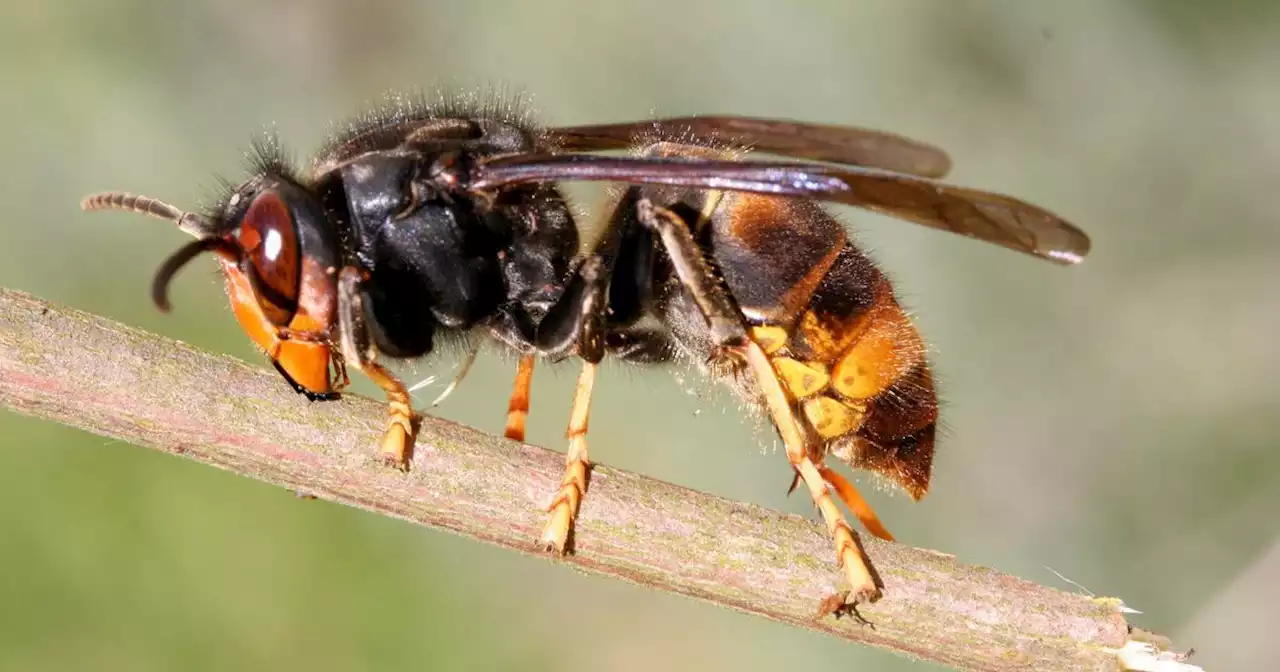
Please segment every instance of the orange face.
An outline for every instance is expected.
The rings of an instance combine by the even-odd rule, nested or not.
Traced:
[[[237,320],[252,340],[263,349],[292,381],[312,394],[325,395],[335,392],[330,363],[334,358],[326,338],[336,309],[336,285],[333,275],[303,254],[293,216],[286,204],[275,191],[266,191],[258,195],[231,236],[244,255],[242,263],[220,257],[228,295]],[[278,336],[282,327],[293,336],[284,340]]]

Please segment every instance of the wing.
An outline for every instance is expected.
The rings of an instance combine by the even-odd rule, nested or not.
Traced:
[[[527,154],[495,158],[480,163],[463,183],[470,190],[482,191],[519,183],[554,181],[607,181],[741,191],[786,196],[798,196],[855,206],[1002,246],[1067,266],[1080,262],[1090,249],[1089,237],[1081,230],[1046,209],[1007,196],[948,185],[930,179],[869,168],[824,166],[815,164],[714,161],[680,158],[611,157],[587,154],[537,155]]]
[[[331,170],[336,166],[356,156],[367,152],[392,150],[404,143],[406,139],[414,135],[444,138],[456,137],[465,139],[472,130],[468,120],[459,118],[444,118],[407,116],[403,118],[393,117],[384,118],[372,115],[351,123],[343,132],[338,134],[314,158],[313,172],[319,174]]]
[[[596,151],[627,148],[645,140],[690,138],[716,142],[742,144],[758,152],[820,161],[885,169],[896,172],[936,178],[946,175],[952,164],[946,152],[936,147],[898,135],[868,129],[736,116],[690,116],[613,124],[554,128],[547,131],[551,140],[565,150]]]

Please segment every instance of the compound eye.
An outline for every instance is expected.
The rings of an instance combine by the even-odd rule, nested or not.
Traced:
[[[300,284],[300,268],[301,256],[296,228],[291,210],[276,191],[272,190],[258,195],[245,213],[238,230],[238,242],[244,254],[245,272],[249,277],[260,305],[266,317],[279,327],[287,325],[297,310]]]

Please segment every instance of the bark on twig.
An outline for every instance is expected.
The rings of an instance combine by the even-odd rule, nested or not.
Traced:
[[[26,294],[0,289],[0,401],[14,410],[193,459],[296,491],[531,553],[544,520],[543,508],[563,473],[561,453],[519,444],[430,416],[422,422],[412,472],[406,475],[377,465],[372,455],[386,417],[382,403],[354,396],[332,403],[307,403],[270,371],[85,313],[48,304]],[[831,543],[819,522],[689,490],[601,465],[595,468],[576,532],[576,553],[563,561],[581,569],[696,598],[846,639],[965,669],[1122,670],[1118,652],[1131,638],[1117,603],[1054,590],[929,551],[863,538],[885,584],[886,598],[859,611],[874,627],[862,625],[852,618],[814,618],[819,603],[838,586]]]

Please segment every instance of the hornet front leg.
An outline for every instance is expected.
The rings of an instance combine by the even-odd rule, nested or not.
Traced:
[[[342,269],[339,278],[339,342],[343,359],[373,381],[386,393],[388,401],[389,421],[380,443],[379,458],[383,463],[404,471],[408,470],[414,435],[414,417],[410,395],[404,384],[386,368],[376,362],[377,352],[371,341],[365,312],[364,274],[358,267],[348,266]]]

